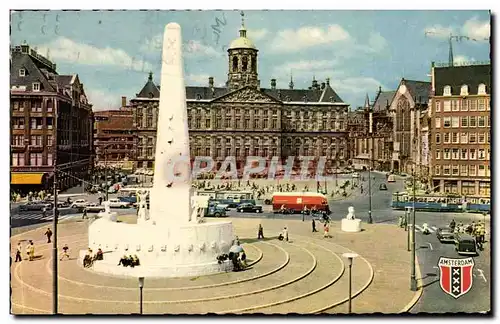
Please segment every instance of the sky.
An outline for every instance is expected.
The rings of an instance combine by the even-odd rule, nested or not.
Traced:
[[[447,62],[449,50],[448,38],[450,34],[470,39],[452,40],[455,62],[486,61],[490,60],[490,13],[486,11],[457,10],[453,11],[268,11],[246,10],[244,14],[248,36],[258,48],[258,70],[261,87],[270,87],[270,79],[276,78],[278,88],[287,88],[292,73],[296,89],[310,87],[313,77],[320,82],[330,77],[330,84],[343,100],[354,109],[364,104],[366,93],[373,100],[379,87],[386,91],[395,90],[402,77],[414,80],[429,81],[431,62]],[[11,13],[11,47],[25,42],[56,63],[58,74],[78,74],[88,96],[95,110],[118,109],[122,96],[132,99],[143,87],[151,70],[158,85],[161,66],[161,36],[166,24],[173,21],[181,24],[184,47],[184,69],[186,85],[208,85],[208,77],[214,77],[216,85],[223,86],[227,79],[227,48],[230,42],[237,37],[241,22],[240,11],[191,10],[187,11],[24,11]],[[212,28],[218,23],[220,28]]]

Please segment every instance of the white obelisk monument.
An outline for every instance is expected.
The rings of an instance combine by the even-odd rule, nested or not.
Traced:
[[[160,100],[158,113],[155,164],[153,187],[150,193],[150,219],[158,225],[177,224],[186,224],[197,220],[190,219],[192,214],[191,201],[192,191],[191,179],[189,141],[186,99],[183,71],[181,27],[175,23],[170,23],[166,27],[163,39],[162,66],[161,75]]]
[[[165,29],[163,43],[160,100],[158,115],[157,132],[153,186],[150,190],[150,207],[148,220],[142,209],[137,224],[119,223],[108,217],[104,217],[93,222],[89,227],[89,245],[95,252],[100,247],[104,253],[104,260],[95,261],[91,270],[110,274],[141,277],[162,277],[195,276],[231,270],[232,264],[228,261],[219,263],[216,257],[228,253],[234,237],[232,223],[228,221],[200,222],[200,218],[196,215],[192,201],[193,195],[191,180],[189,140],[185,88],[183,73],[181,27],[175,23],[169,23]],[[137,255],[141,264],[133,268],[129,267],[116,266],[123,255]],[[80,251],[80,263],[87,251]]]

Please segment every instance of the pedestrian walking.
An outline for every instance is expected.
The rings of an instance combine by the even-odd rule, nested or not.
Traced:
[[[26,249],[28,256],[29,261],[33,261],[34,260],[35,250],[34,244],[32,240],[30,240],[29,243],[29,245],[27,245]]]
[[[326,223],[324,225],[324,238],[329,238],[331,237],[329,233],[329,225],[330,224]]]
[[[83,210],[82,219],[84,219],[88,218],[87,213],[87,208],[84,208]]]
[[[264,239],[263,228],[261,224],[259,224],[258,233],[258,239]]]
[[[47,228],[47,230],[44,235],[48,236],[47,237],[47,243],[51,243],[51,240],[52,232],[50,228]]]
[[[16,250],[16,255],[15,262],[21,262],[22,260],[21,254],[22,252],[22,247],[21,242],[18,242]]]
[[[483,223],[482,222],[479,230],[480,234],[481,245],[482,244],[485,242],[485,224]]]
[[[98,201],[99,199],[99,205],[102,205],[103,198],[101,197],[103,196],[99,196]]]
[[[65,256],[68,260],[70,259],[69,254],[68,252],[69,248],[67,244],[65,244],[63,248],[63,252],[60,259],[61,262],[64,258]]]
[[[312,230],[313,234],[314,232],[318,232],[316,229],[316,224],[314,218],[312,220]]]
[[[284,238],[288,243],[289,239],[288,231],[287,227],[284,227],[283,232],[283,236]]]

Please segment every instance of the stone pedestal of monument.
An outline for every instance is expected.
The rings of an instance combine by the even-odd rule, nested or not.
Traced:
[[[361,220],[355,218],[355,212],[354,207],[350,206],[348,209],[348,214],[345,219],[341,219],[341,230],[345,232],[360,232],[361,230]]]
[[[361,220],[359,219],[342,219],[341,222],[341,230],[345,232],[360,232],[361,230]]]
[[[229,261],[218,265],[217,256],[227,253],[232,244],[233,234],[231,222],[213,222],[189,225],[172,228],[161,227],[146,223],[142,224],[131,224],[111,222],[105,219],[98,219],[89,226],[89,247],[95,252],[100,247],[104,253],[104,260],[96,261],[93,266],[93,270],[104,273],[127,276],[166,277],[197,276],[232,270],[232,265]],[[134,268],[117,266],[120,259],[124,255],[138,255],[141,265]],[[81,265],[86,252],[84,249],[79,256]]]

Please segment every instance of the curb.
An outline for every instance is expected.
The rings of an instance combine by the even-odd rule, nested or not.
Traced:
[[[399,313],[408,313],[415,305],[419,300],[423,294],[423,284],[421,271],[417,256],[415,256],[416,271],[417,281],[417,292],[415,292],[414,296],[412,299]]]

